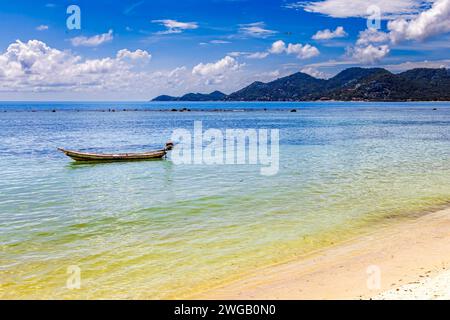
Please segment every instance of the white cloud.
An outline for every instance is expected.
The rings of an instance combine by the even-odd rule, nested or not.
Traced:
[[[286,45],[284,41],[280,40],[274,42],[269,50],[270,53],[275,54],[280,54],[286,51]]]
[[[145,1],[143,0],[140,1],[135,3],[126,8],[123,12],[125,15],[128,15],[134,11],[135,9],[143,4],[144,4]]]
[[[296,55],[298,59],[306,59],[314,57],[319,55],[320,53],[318,49],[308,44],[304,45],[300,44],[289,44],[286,50],[287,54],[292,54]]]
[[[393,72],[397,72],[409,70],[416,68],[450,68],[450,59],[445,59],[443,60],[435,60],[427,61],[429,60],[421,61],[409,61],[396,64],[379,64],[379,66],[387,69]],[[345,67],[354,66],[358,65],[358,62],[354,60],[330,60],[328,61],[310,64],[304,67],[319,68],[324,68]]]
[[[152,56],[147,51],[139,49],[133,52],[127,49],[121,49],[117,54],[117,58],[120,59],[125,59],[127,58],[133,60],[150,60]]]
[[[49,26],[47,25],[38,25],[40,26],[36,27],[36,30],[41,31],[45,31],[49,29]]]
[[[209,85],[215,85],[223,83],[225,79],[229,78],[243,67],[245,66],[245,64],[241,64],[234,58],[229,56],[225,56],[225,57],[215,62],[209,63],[200,63],[192,69],[192,75],[202,80],[204,84]]]
[[[266,58],[269,54],[269,52],[254,52],[256,53],[249,54],[247,57],[247,58],[252,59],[262,59]]]
[[[360,32],[357,40],[355,46],[347,49],[347,54],[355,59],[360,62],[366,64],[373,64],[376,62],[378,62],[385,57],[390,53],[390,37],[388,33],[371,28],[365,30]]]
[[[440,34],[450,32],[450,0],[436,0],[430,9],[422,12],[415,17],[409,20],[403,19],[397,19],[388,23],[388,27],[392,41],[395,43],[406,40],[422,40]]]
[[[324,79],[328,78],[328,75],[323,72],[320,71],[312,67],[306,67],[302,69],[301,68],[301,72],[309,75],[316,78],[320,79]]]
[[[231,43],[230,41],[220,40],[212,40],[208,43],[215,44],[227,44]]]
[[[271,47],[268,51],[273,54],[278,54],[285,53],[291,55],[296,55],[298,59],[306,59],[314,57],[319,55],[320,51],[315,47],[308,44],[304,45],[300,44],[294,44],[290,43],[286,46],[285,42],[281,40],[277,40],[279,41],[274,42]]]
[[[85,58],[72,52],[56,49],[39,40],[31,40],[26,42],[18,41],[10,44],[5,51],[0,52],[0,97],[5,100],[103,100],[146,100],[161,94],[180,95],[190,92],[209,92],[216,90],[231,93],[255,81],[256,73],[250,72],[246,73],[240,72],[244,65],[231,56],[225,57],[216,62],[199,64],[193,68],[183,66],[168,70],[148,71],[146,63],[137,63],[145,60],[151,55],[142,50],[131,51],[127,49],[123,49],[111,56],[92,59]]]
[[[266,38],[277,33],[277,31],[270,30],[265,28],[265,23],[263,22],[255,22],[257,23],[243,24],[239,25],[239,32],[247,36],[258,38]]]
[[[281,73],[280,70],[274,70],[272,71],[267,71],[255,74],[254,77],[253,81],[270,82],[274,80],[278,79],[283,76],[285,76],[288,74]]]
[[[356,64],[355,61],[351,60],[336,60],[332,59],[330,60],[316,63],[312,63],[307,65],[308,67],[319,68],[330,68],[340,66],[345,66],[354,65]]]
[[[198,44],[204,46],[212,44],[213,45],[217,45],[228,44],[232,43],[230,41],[222,40],[210,40],[212,41],[205,42],[201,42]]]
[[[285,41],[279,40],[274,42],[273,42],[271,46],[267,51],[250,53],[241,52],[235,53],[241,55],[246,55],[247,58],[254,59],[263,59],[267,57],[271,54],[278,55],[284,53],[290,55],[296,55],[298,59],[306,59],[314,57],[320,54],[320,51],[315,47],[308,44],[304,45],[300,44],[294,44],[290,43],[286,45]]]
[[[374,29],[368,29],[360,32],[356,45],[347,52],[360,61],[366,63],[374,63],[385,57],[390,51],[392,46],[404,41],[424,40],[429,37],[440,34],[450,32],[450,0],[436,0],[431,8],[422,12],[416,16],[409,19],[400,18],[395,20],[389,21],[388,26],[389,32],[385,32]]]
[[[428,61],[429,60],[421,61],[409,61],[398,64],[394,64],[384,65],[385,68],[394,72],[410,70],[416,68],[449,68],[450,66],[450,59],[444,59],[446,60],[442,60]]]
[[[81,36],[70,39],[72,45],[76,47],[81,46],[94,47],[109,42],[113,40],[113,30],[109,30],[108,33],[97,35],[90,37]]]
[[[155,88],[160,88],[166,92],[170,90],[177,89],[184,86],[188,86],[194,84],[190,79],[192,75],[185,66],[181,66],[183,67],[178,67],[172,70],[164,71],[158,71],[151,75],[150,84],[152,81]]]
[[[199,76],[205,78],[207,84],[214,84],[221,83],[224,79],[227,74],[238,71],[245,65],[243,64],[239,64],[235,58],[229,56],[225,56],[225,57],[215,62],[211,63],[201,63],[195,66],[192,70],[192,75]]]
[[[163,31],[157,32],[157,34],[176,34],[181,33],[186,30],[193,30],[198,28],[198,23],[196,22],[181,22],[176,20],[170,19],[164,19],[162,20],[154,20],[151,22],[160,24],[167,28],[167,30]]]
[[[70,52],[52,48],[43,42],[36,40],[25,42],[17,41],[9,45],[6,51],[0,55],[0,86],[3,90],[24,91],[54,91],[73,90],[77,91],[104,90],[117,90],[128,86],[133,87],[140,83],[143,74],[132,71],[133,65],[122,59],[126,57],[149,56],[145,51],[139,50],[132,52],[125,49],[118,52],[116,58],[85,59]]]
[[[385,43],[389,42],[390,38],[389,34],[372,28],[370,28],[360,32],[356,44],[362,46],[366,46],[370,44],[378,44]]]
[[[252,54],[248,52],[234,51],[233,52],[229,52],[227,55],[231,57],[238,57]]]
[[[361,31],[354,46],[347,49],[347,54],[359,61],[365,63],[375,63],[386,57],[395,46],[402,42],[413,41],[422,41],[434,36],[450,33],[450,0],[355,0],[350,4],[348,0],[321,0],[319,1],[305,1],[288,4],[289,8],[301,9],[313,13],[318,13],[337,18],[359,17],[364,18],[372,14],[368,9],[374,6],[380,8],[382,14],[381,18],[389,20],[387,24],[387,32],[371,29]],[[317,34],[312,38],[316,39],[331,37],[333,32],[325,30]]]
[[[269,78],[276,78],[280,77],[280,73],[281,74],[279,70],[275,70],[273,71],[267,72],[260,75],[271,77]]]
[[[290,4],[286,7],[296,9],[302,9],[308,12],[318,13],[336,18],[360,17],[364,18],[369,16],[368,8],[372,6],[376,6],[380,8],[382,13],[382,18],[387,19],[397,18],[400,16],[408,16],[416,14],[421,11],[424,5],[428,5],[435,0],[354,0],[350,2],[349,0],[324,0],[322,1],[303,1]]]
[[[388,24],[389,35],[393,43],[396,43],[407,40],[422,40],[437,35],[450,32],[450,0],[358,0],[352,1],[350,5],[348,0],[324,0],[320,1],[305,1],[289,4],[289,8],[303,9],[309,12],[318,13],[337,18],[359,17],[364,18],[371,16],[367,9],[374,6],[380,8],[382,14],[382,18],[390,20]]]
[[[329,29],[322,30],[317,32],[312,38],[312,39],[317,40],[328,40],[336,38],[342,38],[347,36],[349,34],[347,34],[342,26],[338,26],[334,31],[332,31]]]
[[[390,50],[389,45],[385,45],[375,46],[371,44],[365,46],[357,46],[353,48],[349,49],[349,54],[359,61],[363,63],[369,64],[373,64],[379,61],[389,54]]]

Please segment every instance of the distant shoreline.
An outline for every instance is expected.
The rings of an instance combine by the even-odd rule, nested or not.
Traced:
[[[153,101],[148,101],[148,103],[174,103],[172,104],[181,103],[419,103],[423,102],[425,103],[446,102],[450,102],[450,100],[391,100],[393,101],[387,100],[303,100],[295,101],[273,100],[268,101],[260,100],[238,100],[216,101],[155,101],[151,100]]]
[[[280,103],[292,104],[311,103],[323,104],[330,103],[406,103],[449,103],[450,99],[448,100],[426,100],[408,101],[404,100],[394,101],[374,100],[370,101],[362,100],[316,100],[294,101],[218,101],[152,101],[144,100],[140,101],[126,100],[120,101],[110,100],[112,101],[104,100],[92,101],[88,100],[84,101],[70,100],[44,101],[29,101],[25,100],[11,101],[0,101],[0,104],[14,104],[18,105],[23,104],[95,104],[165,104],[172,104],[174,105],[182,103],[202,104],[207,103],[229,104],[236,103],[259,103],[263,104]]]
[[[428,101],[388,102],[358,101],[338,101],[286,102],[272,101],[270,102],[164,102],[160,103],[156,102],[36,102],[0,102],[0,114],[23,113],[131,113],[137,112],[154,113],[199,113],[203,112],[210,113],[261,112],[302,112],[302,110],[308,110],[325,107],[346,109],[350,111],[354,108],[371,107],[399,108],[408,106],[422,108],[428,108],[438,111],[440,107],[446,108],[450,107],[450,101]]]
[[[423,68],[418,68],[395,74],[383,68],[349,68],[328,79],[316,78],[310,75],[300,72],[265,83],[257,81],[237,91],[227,95],[219,91],[215,91],[208,94],[200,93],[188,93],[180,97],[165,95],[157,96],[151,101],[177,101],[181,102],[194,101],[230,101],[234,102],[245,101],[290,101],[294,102],[305,101],[339,101],[398,102],[409,101],[413,102],[426,101],[450,101],[450,70],[443,68],[439,69]]]
[[[450,98],[449,100],[296,100],[292,101],[288,100],[238,100],[214,101],[215,100],[198,101],[185,101],[181,100],[177,101],[161,101],[151,100],[144,103],[165,103],[169,104],[184,103],[416,103],[425,102],[429,103],[440,102],[450,102]]]

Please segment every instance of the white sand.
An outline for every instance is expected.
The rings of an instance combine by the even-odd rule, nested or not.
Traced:
[[[196,299],[289,299],[293,300],[304,299],[450,299],[450,209],[446,209],[406,222],[395,225],[321,251],[293,262],[256,270],[253,274],[236,281],[192,297]]]
[[[374,300],[450,300],[450,272],[448,271],[433,277],[426,275],[420,280],[385,292],[373,297]]]

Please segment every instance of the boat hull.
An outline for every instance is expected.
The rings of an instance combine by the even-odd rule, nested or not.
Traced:
[[[150,160],[161,159],[166,156],[167,152],[166,150],[160,150],[143,153],[112,154],[104,154],[86,153],[58,148],[58,150],[64,153],[65,155],[78,162],[108,162],[131,161],[141,161]]]

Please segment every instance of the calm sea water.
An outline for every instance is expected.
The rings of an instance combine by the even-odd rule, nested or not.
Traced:
[[[286,261],[367,231],[444,206],[450,201],[450,103],[379,104],[375,103],[185,103],[178,104],[98,103],[1,103],[0,111],[0,298],[181,298],[232,280],[265,266]],[[205,128],[280,128],[280,173],[272,177],[261,176],[255,166],[209,166],[175,165],[169,160],[144,162],[76,165],[56,151],[57,147],[103,152],[116,151],[140,151],[162,147],[175,128],[192,129],[195,120],[202,120]],[[69,266],[78,266],[81,271],[81,289],[71,291],[66,287]],[[184,113],[167,111],[185,107],[194,111]],[[288,112],[295,107],[298,113]]]

